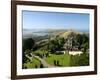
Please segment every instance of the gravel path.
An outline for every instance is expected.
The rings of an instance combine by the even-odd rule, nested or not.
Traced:
[[[43,66],[48,68],[55,67],[55,66],[49,64],[43,59],[38,56],[34,55],[35,54],[30,53],[32,57],[33,57],[39,60],[43,65]]]

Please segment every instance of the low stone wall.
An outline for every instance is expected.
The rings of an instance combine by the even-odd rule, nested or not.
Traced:
[[[69,51],[70,56],[71,55],[75,55],[80,54],[78,55],[82,54],[82,51]]]

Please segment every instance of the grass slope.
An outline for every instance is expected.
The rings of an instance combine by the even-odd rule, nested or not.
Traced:
[[[54,65],[54,60],[59,61],[59,66],[63,67],[66,66],[70,66],[70,55],[66,54],[59,55],[53,54],[50,55],[52,56],[45,58],[47,59],[45,59],[48,64],[53,65]]]

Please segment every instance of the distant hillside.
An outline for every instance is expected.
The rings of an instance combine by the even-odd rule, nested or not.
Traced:
[[[69,35],[72,33],[77,34],[75,35],[80,34],[87,34],[88,35],[90,33],[86,32],[81,32],[73,30],[68,30],[64,31],[66,30],[62,31],[62,30],[54,33],[51,33],[55,36],[57,36],[62,37],[66,39],[68,36]]]
[[[67,38],[69,34],[70,35],[72,33],[76,34],[80,34],[82,33],[72,30],[70,30],[65,32],[61,34],[60,33],[60,37]]]
[[[36,38],[41,37],[42,39],[42,36],[44,40],[44,38],[48,39],[46,38],[50,36],[51,38],[55,38],[57,36],[62,37],[66,39],[68,35],[72,34],[70,33],[79,34],[83,34],[84,33],[88,35],[90,33],[87,31],[83,31],[83,33],[81,29],[81,31],[77,30],[78,31],[74,30],[70,29],[71,30],[67,29],[23,29],[23,38]]]

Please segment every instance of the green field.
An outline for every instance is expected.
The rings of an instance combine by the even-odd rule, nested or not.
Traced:
[[[57,61],[59,61],[59,66],[63,67],[66,66],[70,66],[70,55],[66,54],[57,55],[55,54],[51,54],[51,56],[46,58],[47,59],[45,59],[48,64],[53,65],[54,65],[54,60]]]

